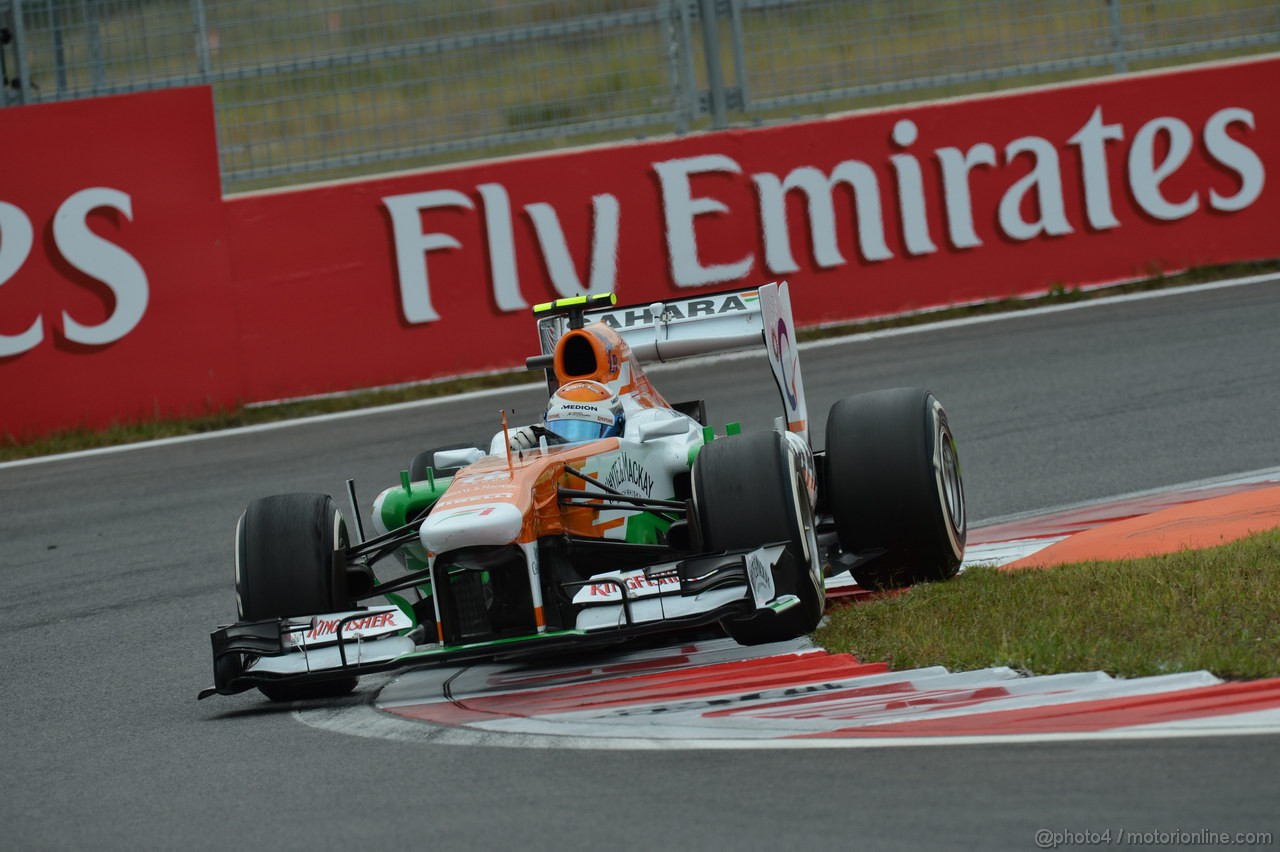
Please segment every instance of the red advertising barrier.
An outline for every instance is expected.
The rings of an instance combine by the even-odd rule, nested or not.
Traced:
[[[812,324],[1045,291],[1056,284],[1094,284],[1207,263],[1280,256],[1280,194],[1266,179],[1280,167],[1280,99],[1273,97],[1280,61],[1274,58],[842,116],[816,121],[506,160],[306,189],[230,198],[228,212],[251,398],[270,398],[511,366],[535,345],[527,306],[586,288],[615,291],[623,302],[647,302],[700,287],[717,288],[789,278],[798,322]]]
[[[211,97],[208,89],[187,89],[0,110],[0,292],[0,432],[20,437],[58,428],[192,414],[238,401],[243,384],[226,253],[225,216],[219,181]]]
[[[0,429],[15,433],[148,415],[513,367],[536,346],[528,307],[558,296],[611,289],[626,303],[788,278],[799,324],[816,324],[1119,280],[1196,265],[1280,256],[1280,195],[1273,176],[1280,165],[1280,59],[1275,57],[840,116],[807,122],[549,154],[219,199],[208,92],[186,90],[0,111],[0,135],[21,155],[6,158],[0,189],[0,379],[8,391]],[[120,194],[76,194],[96,186]]]

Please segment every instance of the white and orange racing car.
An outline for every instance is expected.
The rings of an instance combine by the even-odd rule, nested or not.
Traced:
[[[273,700],[331,696],[351,691],[361,674],[449,660],[544,652],[716,624],[744,645],[786,640],[814,630],[823,614],[827,579],[848,572],[864,588],[885,588],[951,577],[961,564],[966,536],[964,497],[954,440],[942,405],[926,390],[901,388],[842,398],[828,412],[825,450],[813,451],[786,282],[647,305],[617,308],[611,295],[565,299],[536,307],[540,351],[527,365],[546,374],[551,398],[542,422],[501,430],[486,446],[455,446],[419,453],[398,483],[374,501],[368,538],[358,513],[351,526],[327,494],[285,494],[253,500],[235,529],[236,622],[213,631],[214,684],[199,697],[258,689]],[[745,433],[734,423],[718,431],[707,423],[702,402],[668,404],[643,371],[646,362],[764,347],[783,405],[773,430]]]

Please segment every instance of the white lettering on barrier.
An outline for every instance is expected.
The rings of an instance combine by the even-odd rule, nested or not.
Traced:
[[[934,153],[942,169],[944,185],[944,197],[950,243],[957,249],[973,248],[982,245],[981,239],[977,236],[974,225],[969,179],[970,172],[979,165],[995,167],[996,163],[995,148],[988,143],[978,143],[965,152],[953,147],[940,148]]]
[[[519,281],[514,248],[515,244],[509,195],[501,184],[487,183],[475,187],[481,197],[489,254],[489,261],[495,299],[498,309],[505,312],[526,310],[529,306],[520,292]]]
[[[768,172],[752,175],[758,197],[763,230],[766,266],[775,274],[788,274],[800,271],[791,251],[785,196],[788,191],[798,188],[806,195],[815,262],[822,269],[844,266],[847,261],[839,249],[835,220],[834,192],[837,186],[846,185],[854,195],[860,254],[868,261],[888,260],[894,256],[886,245],[878,184],[874,172],[867,164],[857,161],[846,161],[837,165],[829,177],[817,168],[804,166],[794,169],[783,180]]]
[[[88,217],[93,211],[105,208],[116,210],[128,221],[133,221],[132,198],[121,190],[105,187],[90,187],[74,193],[59,205],[53,216],[52,229],[54,249],[74,269],[107,286],[113,294],[115,303],[112,313],[104,322],[94,325],[82,324],[64,310],[61,315],[63,333],[68,340],[84,345],[101,346],[116,342],[131,332],[145,315],[149,300],[149,284],[145,271],[137,259],[119,246],[94,233],[88,226]],[[12,279],[27,261],[34,243],[34,231],[28,214],[12,204],[0,200],[0,287]],[[16,335],[0,335],[0,357],[17,355],[33,349],[44,340],[43,315],[37,314],[24,332]]]
[[[1106,142],[1124,140],[1123,128],[1119,125],[1108,125],[1103,122],[1101,107],[1097,107],[1081,130],[1069,139],[1068,143],[1077,147],[1082,166],[1084,183],[1086,214],[1089,226],[1094,229],[1101,230],[1118,227],[1120,223],[1114,213],[1111,202],[1106,153]]]
[[[75,193],[60,206],[53,220],[54,241],[65,260],[77,270],[102,282],[112,291],[116,302],[114,310],[106,321],[96,326],[82,325],[63,310],[62,317],[64,332],[70,341],[87,345],[105,345],[121,339],[136,327],[147,307],[149,290],[146,274],[136,259],[118,246],[99,237],[90,230],[87,223],[88,214],[96,209],[109,208],[118,211],[129,221],[133,220],[132,203],[128,194],[110,188],[94,187]]]
[[[696,217],[729,212],[729,207],[715,198],[693,197],[690,177],[697,174],[720,173],[742,174],[741,166],[727,155],[711,154],[652,164],[660,182],[671,273],[674,284],[679,287],[696,287],[736,280],[744,277],[753,267],[755,258],[749,255],[730,263],[705,266],[699,261],[695,224]]]
[[[928,193],[918,156],[908,151],[920,140],[916,122],[904,118],[894,123],[889,142],[899,150],[887,156],[896,184],[889,211],[875,168],[857,158],[839,162],[829,171],[800,163],[782,176],[764,170],[747,176],[754,186],[765,268],[780,276],[800,271],[791,243],[786,196],[797,190],[805,196],[809,240],[816,268],[835,269],[850,262],[839,241],[836,197],[851,196],[858,252],[868,264],[895,258],[885,238],[888,218],[899,220],[905,253],[918,256],[937,252],[927,221]],[[1031,169],[1006,187],[994,211],[997,229],[1015,242],[1070,235],[1077,231],[1065,203],[1062,150],[1075,148],[1084,192],[1080,223],[1095,231],[1122,227],[1110,189],[1108,146],[1126,140],[1124,126],[1106,122],[1102,106],[1095,106],[1078,131],[1060,143],[1029,134],[1012,139],[999,154],[992,144],[980,141],[964,150],[946,145],[933,150],[941,170],[942,203],[949,244],[959,251],[983,246],[974,221],[989,221],[985,215],[975,216],[970,181],[975,169],[997,170],[1027,158]],[[671,280],[678,287],[700,287],[741,280],[755,268],[755,250],[725,264],[703,262],[698,239],[698,219],[731,213],[729,205],[713,196],[695,195],[691,180],[700,175],[742,175],[742,166],[728,155],[712,153],[652,163],[658,181]],[[587,275],[579,275],[569,254],[565,234],[552,204],[537,202],[523,206],[553,287],[563,296],[610,291],[615,287],[619,257],[621,205],[616,195],[593,194],[591,253]],[[1200,208],[1202,190],[1192,189],[1184,199],[1168,199],[1164,186],[1185,164],[1193,151],[1194,131],[1180,118],[1160,115],[1140,126],[1124,158],[1128,189],[1139,211],[1163,222],[1184,219]],[[422,231],[422,212],[438,207],[475,208],[469,196],[451,189],[383,198],[392,217],[403,312],[411,323],[439,320],[431,303],[425,256],[432,251],[463,248],[453,236]],[[1256,129],[1254,113],[1238,106],[1215,111],[1200,134],[1207,162],[1238,178],[1239,188],[1228,195],[1208,186],[1208,206],[1228,214],[1245,210],[1259,198],[1266,182],[1262,158],[1232,128]],[[478,184],[495,302],[501,312],[524,310],[528,305],[520,291],[510,199],[502,184]],[[0,208],[0,226],[14,231],[21,248],[21,225],[11,211]],[[27,345],[40,330],[34,327],[18,337],[0,338],[0,346]],[[0,252],[0,272],[7,259]]]
[[[30,220],[22,210],[11,204],[0,201],[0,287],[10,280],[26,261],[34,242],[34,232]],[[26,352],[41,343],[44,336],[42,315],[37,315],[28,329],[17,335],[0,335],[0,358]]]
[[[609,194],[593,196],[593,235],[588,285],[584,288],[570,258],[563,231],[553,207],[545,203],[530,204],[525,208],[533,223],[551,281],[559,294],[564,297],[605,293],[611,292],[616,279],[620,205],[616,197]]]
[[[1073,231],[1066,218],[1059,161],[1057,150],[1048,140],[1033,136],[1016,139],[1005,148],[1006,163],[1023,154],[1030,154],[1034,160],[1031,172],[1014,183],[1002,198],[999,207],[999,223],[1005,234],[1016,240],[1025,241],[1043,233],[1053,236],[1068,234]],[[1026,221],[1021,213],[1026,197],[1033,189],[1040,218],[1033,222]]]
[[[1192,136],[1190,128],[1182,120],[1171,117],[1161,117],[1150,121],[1137,132],[1129,156],[1128,167],[1131,189],[1139,205],[1151,216],[1166,221],[1176,220],[1191,215],[1199,206],[1199,193],[1193,192],[1181,202],[1172,202],[1166,199],[1160,185],[1181,167],[1192,150]],[[1160,164],[1155,163],[1156,143],[1161,134],[1168,139],[1168,150]]]
[[[421,215],[423,211],[444,207],[458,207],[469,210],[474,208],[472,202],[464,193],[451,190],[434,190],[426,192],[387,197],[383,201],[392,219],[398,277],[400,284],[401,306],[406,320],[411,323],[423,323],[441,319],[430,299],[429,280],[425,255],[433,251],[462,248],[462,244],[452,236],[440,233],[423,233]]]
[[[937,249],[928,232],[923,182],[920,166],[915,157],[908,154],[896,154],[889,157],[897,176],[899,207],[901,214],[904,240],[908,254],[917,256],[936,252]],[[914,122],[904,119],[895,124],[892,134],[893,143],[905,149],[915,143],[918,137],[918,129]]]
[[[448,234],[422,231],[422,212],[445,207],[475,210],[475,206],[468,196],[456,190],[434,190],[382,198],[383,203],[391,215],[402,308],[406,320],[413,324],[437,321],[441,318],[431,302],[427,255],[433,251],[462,249],[462,242]],[[607,193],[594,196],[591,257],[585,287],[573,264],[557,214],[551,204],[536,202],[523,206],[533,225],[536,240],[553,285],[563,297],[612,292],[616,287],[620,205],[616,197]],[[495,303],[502,312],[522,311],[529,307],[520,290],[510,196],[501,184],[487,183],[475,187],[480,196]]]
[[[766,268],[773,274],[791,274],[800,270],[791,249],[786,197],[793,189],[804,193],[815,266],[826,269],[847,264],[838,242],[834,201],[836,187],[847,186],[853,198],[858,247],[865,261],[876,262],[894,258],[885,241],[885,212],[875,171],[864,161],[848,160],[838,163],[829,174],[813,166],[799,165],[781,178],[767,171],[750,175],[757,195]],[[1004,150],[1004,165],[1023,155],[1032,159],[1031,171],[1008,187],[998,204],[998,226],[1005,235],[1021,242],[1041,235],[1064,236],[1075,232],[1066,210],[1059,150],[1051,141],[1035,135],[1013,139]],[[662,181],[673,277],[679,286],[693,286],[692,282],[723,283],[731,273],[750,271],[750,256],[729,268],[705,268],[697,263],[698,249],[692,220],[698,215],[729,212],[718,200],[690,198],[687,176],[710,171],[741,173],[741,167],[727,156],[703,156],[654,164]],[[1163,221],[1186,217],[1197,208],[1198,194],[1176,204],[1163,197],[1159,186],[1186,162],[1191,132],[1181,120],[1161,117],[1144,124],[1128,153],[1128,185],[1142,210]],[[1210,188],[1213,208],[1236,213],[1258,200],[1265,182],[1265,167],[1255,151],[1226,132],[1232,124],[1255,128],[1253,112],[1232,106],[1215,113],[1205,125],[1203,137],[1209,160],[1238,176],[1241,186],[1233,196],[1223,196]],[[968,177],[977,166],[999,167],[995,147],[983,141],[962,152],[956,147],[940,147],[934,152],[942,169],[942,189],[949,239],[957,250],[983,245],[977,233]],[[1106,144],[1125,139],[1122,125],[1106,123],[1100,105],[1066,143],[1078,149],[1085,191],[1085,220],[1098,231],[1121,226],[1112,206],[1106,155]],[[918,161],[907,153],[890,155],[898,183],[897,201],[907,253],[926,254],[936,250],[928,231]],[[918,141],[915,123],[904,120],[894,125],[892,143],[904,149]],[[1158,134],[1171,134],[1170,149],[1160,164],[1154,163]],[[1037,211],[1035,219],[1024,216],[1024,207]]]
[[[1240,189],[1234,196],[1224,197],[1218,194],[1216,190],[1210,189],[1210,204],[1215,209],[1227,212],[1236,212],[1246,208],[1260,197],[1265,181],[1265,173],[1262,162],[1254,151],[1227,135],[1226,128],[1233,123],[1240,123],[1253,130],[1255,126],[1254,114],[1241,108],[1226,108],[1212,115],[1206,124],[1203,138],[1208,152],[1218,163],[1236,173],[1241,181]]]

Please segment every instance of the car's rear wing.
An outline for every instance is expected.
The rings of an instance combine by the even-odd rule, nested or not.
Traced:
[[[538,331],[542,358],[530,359],[530,366],[541,366],[555,351],[557,342],[570,329],[569,309],[576,308],[586,322],[604,322],[620,334],[640,362],[668,361],[685,357],[748,350],[764,345],[783,401],[787,429],[808,438],[807,416],[788,287],[785,281],[747,289],[704,294],[640,305],[592,307],[580,308],[586,299],[559,300],[541,307]]]

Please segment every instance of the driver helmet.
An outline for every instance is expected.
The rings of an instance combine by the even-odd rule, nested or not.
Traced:
[[[588,380],[570,382],[558,388],[549,401],[544,418],[544,427],[567,442],[577,442],[622,435],[625,419],[619,395],[600,382]]]

